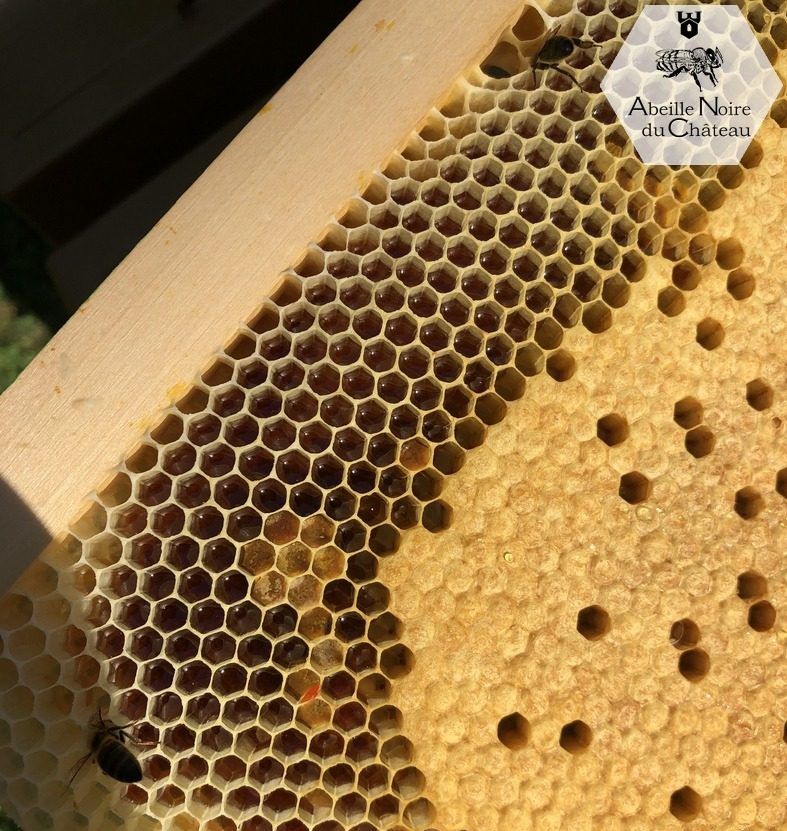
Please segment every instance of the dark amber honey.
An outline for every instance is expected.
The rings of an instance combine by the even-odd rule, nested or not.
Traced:
[[[389,369],[394,365],[396,358],[396,353],[390,345],[383,341],[369,344],[364,351],[364,359],[369,368],[376,372],[383,372]]]
[[[333,450],[339,458],[347,462],[358,460],[362,455],[366,444],[363,435],[352,429],[345,429],[338,432],[335,437],[333,445]]]
[[[356,414],[356,423],[365,433],[376,433],[381,431],[385,426],[387,419],[387,412],[381,405],[374,401],[368,401],[358,406]]]
[[[408,406],[399,406],[391,412],[389,424],[391,432],[397,439],[405,439],[415,435],[418,428],[419,418],[418,413]]]

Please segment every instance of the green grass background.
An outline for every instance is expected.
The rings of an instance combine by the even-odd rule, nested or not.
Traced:
[[[36,231],[7,204],[0,203],[0,392],[8,387],[23,369],[30,362],[67,318],[67,314],[46,270],[46,260],[50,247]]]
[[[19,827],[5,814],[0,807],[0,831],[20,831]]]

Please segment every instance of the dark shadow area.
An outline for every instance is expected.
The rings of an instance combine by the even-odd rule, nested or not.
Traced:
[[[62,244],[128,194],[251,105],[262,105],[287,79],[354,6],[357,0],[338,0],[332,3],[302,0],[295,4],[286,0],[263,0],[250,18],[216,44],[167,77],[133,104],[7,194],[11,202],[55,244]],[[196,20],[211,0],[193,0],[181,22],[184,27]],[[233,4],[226,4],[228,17]]]
[[[8,386],[30,360],[269,99],[355,6],[358,0],[339,0],[333,3],[299,0],[137,0],[132,4],[79,0],[54,5],[45,0],[8,0],[0,6],[0,100],[4,101],[0,130],[0,391]]]
[[[51,537],[38,518],[19,496],[4,480],[0,477],[0,596],[6,593],[10,587],[51,541]]]
[[[21,831],[11,818],[6,815],[0,807],[0,831]]]

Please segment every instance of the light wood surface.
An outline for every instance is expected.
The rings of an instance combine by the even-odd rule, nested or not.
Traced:
[[[405,138],[466,67],[479,59],[521,7],[517,0],[420,0],[392,5],[381,0],[367,0],[356,9],[139,244],[0,399],[0,550],[3,563],[0,592],[6,589],[47,540],[66,526],[82,499],[133,444],[158,411],[169,404],[216,348],[231,337],[237,324],[252,313],[249,297],[264,298],[281,271],[288,267],[370,172]]]

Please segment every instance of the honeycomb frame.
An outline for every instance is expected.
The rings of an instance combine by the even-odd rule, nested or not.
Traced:
[[[449,614],[469,574],[435,594],[445,532],[502,507],[491,498],[476,504],[464,490],[484,466],[485,443],[522,424],[522,406],[532,397],[546,402],[578,381],[596,346],[649,290],[652,315],[677,327],[709,282],[723,287],[724,304],[708,305],[692,325],[698,363],[710,373],[732,320],[776,293],[728,219],[719,237],[712,218],[753,180],[767,193],[759,168],[784,157],[785,98],[779,98],[761,135],[734,169],[644,168],[633,156],[624,133],[598,94],[599,79],[638,8],[634,2],[586,2],[560,21],[601,44],[597,63],[578,53],[571,63],[586,91],[578,92],[552,73],[540,73],[534,89],[526,65],[549,26],[534,7],[528,7],[479,66],[473,68],[305,253],[274,292],[95,492],[64,538],[49,547],[0,603],[3,775],[0,794],[30,831],[48,827],[121,827],[267,831],[463,828],[492,816],[473,813],[459,797],[450,809],[434,778],[440,747],[425,755],[409,690],[425,663],[429,615]],[[647,409],[643,395],[578,424],[594,447],[619,448],[611,497],[640,513],[658,496],[658,479],[632,451]],[[110,700],[113,718],[138,721],[136,736],[159,746],[138,751],[146,775],[142,785],[119,786],[89,767],[63,795],[63,772],[85,751],[87,719]],[[779,470],[755,472],[730,495],[728,514],[764,548],[780,538],[774,516],[784,516],[784,460]],[[668,418],[692,464],[712,463],[724,442],[699,390],[692,389],[669,405]],[[738,576],[736,603],[749,605],[741,621],[760,638],[774,636],[784,576],[772,562],[767,578],[747,562]],[[678,617],[663,639],[676,655],[674,675],[698,688],[715,667],[704,624]],[[740,358],[746,407],[776,425],[771,410],[785,390],[746,353]],[[703,822],[705,787],[686,781],[660,801],[651,823]],[[542,728],[514,709],[499,712],[487,731],[502,752],[528,749]],[[568,622],[582,642],[604,644],[615,619],[589,596]],[[558,728],[552,743],[578,762],[591,756],[599,727],[574,717]],[[750,3],[747,12],[783,78],[783,32],[768,3]],[[636,813],[603,813],[610,827],[642,827]],[[535,446],[526,452],[568,462],[559,449]],[[566,821],[559,795],[550,805],[549,822]],[[433,603],[418,623],[414,591]],[[440,715],[458,695],[443,687]],[[416,550],[430,552],[419,582]],[[518,556],[504,550],[501,561],[514,566]],[[768,828],[785,819],[771,808]]]

